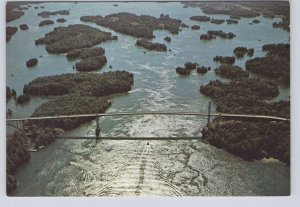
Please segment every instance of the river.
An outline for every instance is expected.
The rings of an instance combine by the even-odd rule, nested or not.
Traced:
[[[142,3],[125,3],[118,2],[118,6],[113,6],[113,3],[81,2],[75,4],[71,2],[49,3],[37,4],[40,9],[29,8],[20,19],[7,23],[8,26],[16,26],[26,23],[30,29],[26,31],[18,31],[6,45],[7,63],[7,71],[6,75],[7,85],[21,94],[24,85],[35,78],[41,76],[75,72],[72,67],[75,62],[67,60],[66,56],[48,54],[44,45],[35,46],[34,41],[55,27],[78,23],[90,25],[118,36],[118,40],[104,43],[98,45],[105,49],[108,63],[99,72],[115,70],[125,70],[134,74],[134,85],[129,93],[110,96],[113,103],[107,112],[162,111],[207,111],[208,98],[199,93],[199,86],[217,78],[226,81],[216,76],[213,70],[204,75],[199,75],[194,71],[189,77],[179,77],[174,69],[189,61],[214,68],[218,65],[212,61],[215,55],[232,56],[234,47],[241,46],[254,48],[254,57],[266,55],[261,48],[265,43],[289,43],[289,33],[283,30],[272,28],[272,23],[280,20],[257,17],[261,23],[250,25],[254,18],[242,18],[237,25],[202,23],[192,21],[188,18],[194,15],[204,15],[199,8],[184,8],[179,2],[163,3],[146,2]],[[135,195],[178,196],[275,195],[289,195],[290,187],[290,168],[279,162],[272,160],[248,162],[204,142],[200,139],[191,141],[181,140],[148,141],[135,140],[125,141],[102,140],[97,144],[92,140],[59,140],[39,152],[33,153],[30,162],[17,171],[18,187],[14,196],[118,196]],[[135,46],[136,38],[124,35],[94,24],[81,22],[80,17],[86,15],[106,15],[124,11],[137,14],[145,14],[157,17],[163,13],[178,19],[189,25],[200,25],[201,29],[197,31],[185,28],[177,35],[173,35],[166,31],[155,31],[153,41],[165,43],[171,51],[165,52],[151,52]],[[199,117],[153,116],[145,115],[132,117],[106,117],[100,119],[103,136],[158,137],[201,137],[201,129],[207,120]],[[13,118],[30,116],[34,109],[47,100],[46,98],[34,98],[27,104],[20,106],[11,101],[6,104],[13,112]],[[36,14],[42,11],[55,11],[63,9],[69,10],[71,15],[63,16],[49,16],[53,20],[64,16],[66,22],[42,27],[37,26],[43,19]],[[231,40],[218,39],[207,42],[200,41],[199,36],[210,29],[236,33],[237,37]],[[95,120],[65,133],[66,136],[93,136],[95,132]],[[36,56],[39,62],[34,68],[27,69],[25,61]],[[290,90],[282,87],[276,100],[288,99]],[[236,64],[244,68],[247,57],[237,60]],[[172,40],[169,44],[162,39],[166,36],[170,36]],[[214,15],[211,17],[227,19],[226,15]],[[216,111],[213,104],[211,110]]]

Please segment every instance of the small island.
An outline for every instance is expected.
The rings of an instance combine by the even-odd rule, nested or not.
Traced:
[[[205,74],[212,69],[210,68],[212,67],[208,67],[202,66],[201,67],[197,67],[197,73],[200,74]]]
[[[65,10],[61,10],[52,12],[48,11],[44,11],[40,13],[37,14],[37,15],[42,17],[44,18],[48,18],[52,15],[59,15],[57,14],[62,15],[68,15],[70,14],[69,11]]]
[[[233,79],[238,79],[245,78],[249,77],[249,73],[241,68],[237,66],[226,65],[222,65],[215,69],[215,73],[220,76],[224,78]]]
[[[28,67],[32,67],[36,65],[37,65],[38,61],[37,58],[32,58],[27,61],[26,62],[26,66]]]
[[[171,37],[167,36],[163,39],[166,40],[164,41],[171,42]]]
[[[46,25],[50,25],[54,24],[54,21],[50,20],[44,20],[40,22],[38,26],[41,27]]]
[[[102,55],[104,56],[97,56],[85,58],[75,64],[76,71],[77,70],[81,72],[88,72],[92,71],[97,70],[103,67],[107,62],[106,56]]]
[[[55,21],[59,23],[63,23],[67,21],[65,18],[59,18]]]
[[[191,20],[201,22],[206,22],[210,21],[210,17],[206,16],[194,16],[190,17]]]
[[[28,30],[29,28],[27,24],[22,24],[19,26],[21,30]]]
[[[26,94],[21,94],[23,95],[18,96],[16,100],[18,104],[22,104],[26,103],[30,101],[30,95]]]
[[[238,24],[238,20],[232,19],[228,19],[226,20],[227,24]]]
[[[232,32],[226,33],[221,30],[211,30],[207,31],[207,34],[203,34],[200,36],[200,40],[209,40],[216,39],[217,36],[225,39],[232,39],[237,36],[233,33]]]
[[[216,19],[212,18],[211,21],[212,24],[222,24],[226,21],[223,19]]]
[[[156,51],[167,51],[167,48],[165,44],[155,43],[153,43],[149,41],[146,39],[140,39],[136,41],[136,45],[139,46],[140,46],[146,49]]]
[[[198,25],[194,25],[190,28],[193,30],[199,30],[200,28],[200,26]]]
[[[235,63],[235,57],[231,56],[233,57],[229,56],[216,56],[212,59],[216,62],[220,62],[222,64],[227,64],[231,65]]]
[[[245,47],[236,47],[233,52],[237,58],[243,58],[246,53],[248,57],[249,56],[252,57],[254,53],[254,48],[249,48],[249,49]]]
[[[192,70],[196,69],[197,65],[198,65],[197,63],[187,62],[184,64],[184,68],[182,67],[178,67],[176,68],[176,72],[181,75],[185,76],[189,75]]]
[[[6,29],[6,42],[8,42],[11,38],[18,30],[18,28],[17,27],[13,27],[7,26]]]

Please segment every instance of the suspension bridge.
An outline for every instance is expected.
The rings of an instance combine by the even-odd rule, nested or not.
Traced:
[[[262,115],[240,114],[216,113],[211,113],[211,105],[209,101],[208,108],[208,112],[184,112],[176,111],[172,112],[158,111],[151,111],[129,112],[114,112],[106,113],[84,114],[66,115],[48,116],[34,117],[18,118],[6,119],[6,125],[19,129],[24,129],[25,122],[30,121],[37,121],[61,119],[80,118],[95,118],[97,121],[97,129],[99,126],[99,118],[102,117],[128,116],[138,116],[147,115],[158,116],[156,115],[163,116],[186,116],[207,117],[207,123],[210,123],[212,117],[223,117],[240,118],[261,119],[265,120],[282,121],[290,121],[290,119],[288,118],[274,116]],[[122,140],[133,140],[137,139],[144,140],[157,140],[164,139],[161,137],[101,137],[101,139]],[[59,136],[58,139],[85,139],[98,138],[96,137],[67,137]],[[196,139],[199,137],[171,137],[167,139],[172,139],[176,140],[181,139]]]

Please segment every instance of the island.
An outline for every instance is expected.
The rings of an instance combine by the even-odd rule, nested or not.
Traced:
[[[42,17],[43,18],[48,18],[52,15],[59,15],[57,14],[62,15],[68,15],[70,14],[68,10],[60,10],[58,11],[51,12],[49,11],[44,11],[40,13],[37,14],[37,15]]]
[[[23,93],[28,95],[41,96],[53,96],[50,100],[41,105],[33,112],[32,117],[81,114],[89,114],[104,113],[109,108],[112,103],[108,96],[112,94],[128,92],[133,84],[133,74],[125,71],[115,71],[99,74],[83,73],[55,75],[36,78],[32,81],[24,86]],[[63,130],[73,129],[83,123],[95,119],[95,117],[87,117],[83,118],[42,120],[35,121],[31,120],[24,123],[24,130],[16,130],[15,133],[7,138],[7,182],[8,192],[12,192],[16,187],[16,179],[14,175],[19,167],[30,160],[30,154],[27,149],[38,149],[44,146],[51,144]]]
[[[204,127],[202,131],[202,137],[211,144],[250,161],[272,157],[281,161],[289,165],[290,155],[290,124],[288,121],[272,120],[259,120],[248,118],[218,117]],[[269,102],[265,101],[275,97],[280,93],[274,81],[248,78],[241,78],[243,79],[233,80],[228,83],[223,83],[218,80],[211,81],[206,85],[201,85],[200,92],[211,98],[216,103],[218,112],[237,114],[251,114],[260,115],[279,116],[289,118],[290,110],[290,101]]]
[[[21,104],[26,103],[30,101],[30,95],[26,94],[21,94],[23,95],[18,96],[16,100],[18,104]]]
[[[205,74],[212,69],[210,67],[200,66],[202,67],[197,67],[197,73],[200,74]]]
[[[76,71],[77,70],[81,72],[88,72],[96,70],[102,68],[107,62],[106,56],[102,55],[103,56],[97,56],[85,58],[75,64]]]
[[[19,26],[21,30],[28,30],[29,28],[27,24],[22,24]]]
[[[171,42],[171,37],[167,36],[163,39],[166,40],[164,41]]]
[[[7,26],[6,29],[6,42],[10,41],[11,37],[18,31],[18,28],[17,27],[13,27]]]
[[[231,56],[216,56],[212,59],[216,62],[220,62],[222,64],[229,64],[231,65],[235,63],[235,57]]]
[[[190,28],[193,30],[199,30],[200,28],[200,26],[198,25],[194,25]]]
[[[66,53],[74,49],[80,49],[93,46],[100,43],[111,40],[116,40],[118,36],[112,36],[110,32],[104,32],[98,29],[94,28],[90,26],[79,24],[71,25],[65,27],[58,27],[54,28],[54,31],[48,33],[42,38],[37,39],[35,42],[36,45],[42,44],[46,44],[46,50],[50,53]]]
[[[237,58],[243,58],[245,54],[246,54],[251,57],[253,56],[254,52],[254,48],[238,47],[236,47],[233,52]]]
[[[50,20],[44,20],[40,22],[38,26],[41,27],[47,25],[55,24],[54,23],[54,21]]]
[[[187,62],[184,64],[184,68],[182,67],[178,67],[176,68],[176,72],[181,75],[185,76],[189,75],[192,70],[196,69],[197,65],[198,65],[197,63]]]
[[[217,36],[225,39],[232,39],[237,36],[233,33],[232,32],[226,33],[221,30],[211,30],[207,31],[207,34],[203,34],[200,36],[200,40],[209,40],[216,39]]]
[[[32,58],[27,61],[26,62],[26,66],[28,67],[32,67],[36,65],[37,65],[38,61],[37,58]]]
[[[67,21],[65,18],[59,18],[55,21],[59,23],[63,23]]]
[[[226,21],[223,19],[218,19],[212,18],[211,21],[211,23],[216,24],[222,24]]]
[[[227,24],[238,24],[238,20],[232,19],[228,19],[226,20]]]
[[[21,10],[19,6],[23,3],[21,2],[7,2],[6,7],[6,22],[10,22],[15,20],[18,19],[25,14],[23,11],[19,11]]]
[[[136,45],[139,46],[140,46],[146,49],[156,51],[167,51],[167,48],[165,44],[157,43],[153,43],[149,41],[146,39],[140,39],[136,41]]]
[[[266,44],[262,46],[262,50],[267,52],[266,56],[264,57],[257,57],[253,59],[247,60],[245,65],[246,69],[250,71],[264,76],[278,81],[286,85],[290,85],[290,44]]]
[[[206,16],[194,16],[190,17],[191,20],[201,22],[206,22],[210,21],[210,17]]]
[[[86,22],[92,22],[104,27],[107,27],[117,32],[139,38],[144,38],[149,39],[154,38],[153,31],[156,30],[166,30],[173,34],[178,34],[181,24],[181,20],[171,18],[167,15],[161,14],[159,18],[147,15],[142,15],[140,16],[126,12],[119,13],[108,15],[104,17],[100,16],[82,16],[79,20]]]
[[[243,70],[242,68],[238,66],[226,65],[222,65],[215,69],[215,73],[220,76],[224,78],[233,79],[238,79],[245,78],[249,77],[249,73],[248,72]]]

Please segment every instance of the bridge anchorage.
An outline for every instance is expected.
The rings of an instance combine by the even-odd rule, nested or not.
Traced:
[[[19,129],[26,129],[24,122],[28,121],[49,120],[59,119],[78,118],[96,118],[96,122],[95,137],[68,137],[60,136],[56,139],[95,139],[97,144],[99,142],[100,138],[104,140],[161,140],[165,139],[170,140],[185,140],[198,139],[201,137],[170,137],[166,138],[160,137],[101,137],[100,135],[101,129],[99,121],[100,116],[101,117],[128,116],[152,115],[175,116],[190,116],[207,117],[207,123],[211,123],[211,117],[228,117],[245,118],[260,119],[280,121],[290,121],[290,119],[281,117],[262,115],[237,114],[217,113],[211,113],[211,102],[208,103],[208,112],[169,112],[155,111],[133,112],[126,112],[104,113],[89,114],[67,115],[52,116],[36,117],[22,118],[6,119],[6,125]]]

